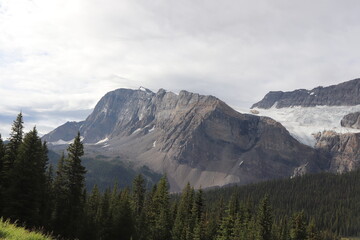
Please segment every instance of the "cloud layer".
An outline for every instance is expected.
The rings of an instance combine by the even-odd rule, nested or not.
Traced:
[[[2,100],[0,106],[0,132],[6,136],[11,122],[8,118],[14,118],[21,109],[29,128],[36,123],[41,133],[45,133],[65,121],[84,119],[102,95],[111,90],[122,87],[136,88],[142,85],[156,91],[161,87],[176,92],[183,89],[204,94],[213,94],[234,106],[247,107],[259,100],[270,90],[288,90],[334,84],[359,77],[360,35],[360,2],[355,0],[338,1],[334,0],[301,1],[229,0],[220,1],[210,0],[185,0],[181,1],[167,0],[109,0],[105,1],[95,0],[0,0],[0,95]]]

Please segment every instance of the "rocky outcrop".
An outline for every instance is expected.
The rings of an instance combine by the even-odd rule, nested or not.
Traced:
[[[259,102],[254,104],[251,108],[260,108],[267,109],[273,107],[280,108],[298,106],[306,107],[321,106],[325,105],[330,106],[351,106],[360,104],[360,79],[355,79],[339,84],[326,87],[319,87],[309,90],[302,89],[289,92],[276,91],[272,91],[265,95],[265,97]]]
[[[55,142],[61,140],[65,142],[67,142],[73,140],[80,128],[83,124],[85,122],[66,122],[66,123],[57,128],[55,131],[53,131],[46,135],[44,135],[46,136],[42,139],[48,142]]]
[[[329,155],[328,156],[330,160],[331,158],[329,170],[332,172],[336,172],[341,173],[350,171],[354,170],[358,168],[360,164],[360,133],[352,133],[340,134],[333,131],[323,131],[325,132],[319,133],[315,136],[317,141],[315,148]]]
[[[360,112],[354,112],[356,113],[352,113],[345,115],[341,121],[341,126],[351,128],[360,129]]]
[[[73,131],[74,126],[78,127],[86,147],[86,151],[88,155],[100,154],[108,157],[126,159],[131,162],[133,166],[138,167],[145,165],[157,172],[167,174],[172,190],[177,191],[181,189],[189,182],[196,187],[203,187],[220,186],[232,183],[245,184],[270,179],[326,170],[328,166],[327,160],[314,149],[297,142],[282,125],[270,118],[238,113],[216,97],[210,96],[205,96],[185,91],[181,91],[178,95],[161,89],[156,94],[146,89],[139,90],[120,89],[107,93],[99,102],[94,110],[86,120],[76,125],[63,125],[42,138],[52,143],[65,140],[66,134]],[[296,171],[300,166],[302,171]]]

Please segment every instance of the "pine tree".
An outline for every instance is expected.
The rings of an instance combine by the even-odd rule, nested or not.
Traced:
[[[316,227],[314,219],[312,219],[309,224],[307,228],[307,240],[321,240],[321,239],[317,230]]]
[[[233,194],[229,202],[228,207],[226,211],[226,215],[222,220],[219,230],[219,234],[218,235],[217,240],[230,240],[233,238],[234,234],[234,230],[236,218],[236,216],[238,212],[238,203],[237,199],[236,194]]]
[[[11,170],[13,167],[15,160],[17,156],[18,150],[22,142],[23,136],[23,117],[21,112],[20,112],[17,117],[15,121],[13,122],[12,129],[10,134],[9,143],[6,145],[4,162],[3,169],[4,175],[7,182],[12,177],[7,175],[10,174]]]
[[[145,228],[145,215],[143,210],[144,206],[145,196],[146,191],[145,186],[145,181],[141,174],[140,174],[134,179],[133,184],[132,205],[133,210],[134,214],[135,226],[135,234],[133,239],[136,240],[141,240],[145,238],[146,236],[142,230]]]
[[[117,184],[115,184],[112,191],[108,188],[105,191],[101,199],[100,208],[98,213],[99,231],[99,239],[109,239],[109,236],[111,236],[112,223],[113,219],[113,213],[117,202],[118,194],[118,189]]]
[[[195,196],[192,210],[192,214],[193,224],[195,224],[195,222],[201,220],[202,216],[204,212],[204,208],[205,206],[203,196],[203,190],[200,188],[195,194]]]
[[[196,192],[194,199],[193,207],[192,208],[192,223],[191,221],[192,226],[194,226],[192,231],[193,237],[194,240],[200,240],[204,238],[204,210],[205,206],[203,196],[203,192],[201,188]]]
[[[269,202],[268,196],[266,196],[261,202],[259,206],[257,217],[257,240],[271,240],[272,238],[272,230],[273,220],[272,211],[270,207]]]
[[[0,181],[1,179],[1,178],[3,171],[3,162],[5,154],[5,146],[2,139],[1,134],[0,135],[0,174],[1,172],[0,177]],[[1,180],[0,182],[0,187],[1,185]]]
[[[307,237],[306,230],[306,226],[305,221],[304,212],[295,213],[292,219],[292,224],[290,232],[291,239],[294,240],[305,240]]]
[[[40,223],[41,217],[41,204],[43,201],[43,193],[45,185],[45,172],[43,160],[45,158],[42,144],[35,127],[34,129],[25,135],[23,142],[19,147],[18,153],[11,172],[11,176],[16,176],[11,179],[8,194],[10,201],[8,202],[7,215],[13,219],[22,221],[27,223],[28,226],[35,226]]]
[[[18,153],[19,148],[23,138],[23,119],[21,111],[13,123],[12,128],[10,135],[9,142],[5,147],[5,151],[4,156],[2,160],[2,172],[0,172],[1,177],[3,208],[3,213],[6,218],[11,216],[6,214],[8,206],[13,200],[9,199],[10,193],[8,192],[10,187],[10,183],[13,178],[18,176],[13,176],[13,169],[14,163]]]
[[[189,237],[192,232],[194,226],[191,225],[192,221],[192,209],[194,194],[194,189],[190,186],[189,182],[182,192],[180,201],[178,206],[177,213],[174,223],[173,229],[172,232],[172,236],[173,240],[188,240]]]
[[[146,194],[145,202],[144,206],[145,222],[146,222],[143,231],[142,229],[142,234],[148,238],[145,239],[150,239],[150,240],[154,239],[155,220],[156,216],[156,207],[154,201],[155,192],[157,191],[157,184],[153,185],[152,190]]]
[[[5,153],[5,147],[0,133],[0,216],[2,216],[3,210],[3,197],[4,188],[3,184],[4,178],[3,180],[4,175],[3,168],[3,164]]]
[[[168,189],[169,188],[166,176],[165,176],[160,179],[156,191],[153,197],[153,201],[154,207],[156,213],[155,222],[155,226],[154,233],[155,239],[160,240],[165,240],[169,239],[171,235],[170,216],[170,209],[169,198],[170,200]]]
[[[66,229],[67,223],[67,217],[69,214],[67,206],[68,206],[69,194],[67,190],[67,180],[65,174],[65,170],[64,166],[65,162],[65,157],[63,152],[58,162],[56,174],[53,184],[54,204],[53,215],[52,220],[53,224],[53,230],[58,234],[63,233],[64,229]]]
[[[98,189],[97,185],[95,185],[86,201],[85,205],[84,216],[84,223],[83,231],[81,235],[81,238],[90,240],[92,239],[97,240],[95,239],[100,239],[99,235],[100,231],[100,223],[101,197],[100,193]]]
[[[76,236],[80,228],[81,223],[80,221],[82,216],[84,203],[85,177],[86,170],[81,163],[81,157],[84,153],[84,148],[81,139],[79,131],[75,138],[73,143],[69,145],[68,150],[67,148],[68,155],[64,163],[64,170],[66,182],[66,188],[68,199],[68,205],[67,207],[69,215],[67,216],[67,220],[68,226],[66,232],[66,236],[72,237]]]
[[[288,240],[290,238],[289,227],[287,221],[287,219],[285,218],[281,220],[279,224],[279,240]]]
[[[124,189],[120,194],[114,203],[115,205],[113,206],[112,215],[113,215],[112,222],[112,226],[111,235],[110,239],[119,239],[130,240],[132,237],[134,233],[134,224],[132,216],[133,216],[131,208],[129,189]]]
[[[43,141],[42,147],[43,155],[42,153],[42,158],[39,165],[43,174],[41,174],[40,184],[41,186],[41,191],[40,214],[40,220],[41,218],[40,224],[41,226],[48,227],[51,220],[51,217],[53,205],[53,194],[52,183],[53,179],[52,172],[53,171],[51,166],[48,166],[49,159],[48,158],[48,150],[47,143]]]

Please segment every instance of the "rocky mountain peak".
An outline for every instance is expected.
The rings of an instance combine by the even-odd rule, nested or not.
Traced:
[[[254,104],[251,108],[259,108],[268,109],[272,107],[281,108],[297,106],[307,107],[320,106],[351,106],[360,104],[360,79],[355,79],[342,83],[326,87],[319,86],[311,90],[301,89],[295,90],[290,92],[274,91],[269,92],[262,100]]]
[[[112,158],[121,157],[131,162],[133,166],[138,167],[145,165],[160,173],[167,173],[172,190],[180,190],[189,182],[196,187],[207,187],[232,183],[244,184],[279,177],[291,177],[296,169],[302,167],[302,173],[308,171],[312,172],[321,171],[323,164],[323,158],[313,149],[297,142],[281,124],[269,118],[239,113],[214,96],[207,96],[182,90],[177,94],[161,89],[156,93],[141,88],[136,90],[124,89],[118,89],[108,93],[99,101],[94,110],[84,122],[63,125],[43,137],[47,141],[51,143],[58,142],[70,134],[79,131],[84,138],[87,155],[96,155],[100,154]]]

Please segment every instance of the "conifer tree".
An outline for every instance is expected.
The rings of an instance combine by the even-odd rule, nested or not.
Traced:
[[[65,158],[64,166],[64,170],[66,182],[67,200],[68,204],[67,207],[68,211],[67,222],[68,223],[67,232],[69,237],[73,237],[77,235],[77,231],[80,229],[80,220],[82,216],[84,203],[85,177],[86,170],[85,169],[81,162],[81,158],[84,153],[84,148],[81,139],[79,131],[72,144],[70,144],[67,150],[68,154],[67,158]]]
[[[307,237],[306,230],[306,226],[305,221],[304,212],[295,213],[292,219],[292,224],[290,232],[291,239],[294,240],[305,240]]]
[[[192,209],[194,194],[194,189],[190,186],[189,182],[182,192],[180,201],[178,206],[177,213],[174,223],[173,229],[172,232],[172,236],[173,240],[188,240],[189,237],[192,232],[194,226],[191,226],[192,220]]]
[[[7,213],[12,219],[26,222],[28,226],[34,226],[40,223],[41,213],[41,206],[45,184],[45,172],[43,160],[45,158],[42,144],[35,127],[34,126],[33,130],[26,134],[22,143],[19,147],[18,153],[11,171],[11,176],[16,176],[11,179],[8,194],[10,200],[8,203]]]
[[[226,216],[223,217],[219,230],[219,234],[218,235],[217,240],[231,240],[234,235],[234,230],[236,218],[238,211],[238,203],[237,199],[236,194],[233,194],[229,202],[228,207],[226,211]]]
[[[99,239],[108,239],[111,234],[112,224],[113,218],[112,220],[114,210],[117,202],[118,194],[118,189],[117,184],[115,184],[112,191],[108,188],[105,191],[101,199],[99,213],[98,211],[99,232],[98,237],[99,235]]]
[[[265,196],[265,197],[260,203],[257,215],[257,240],[271,240],[272,238],[272,230],[273,220],[272,211],[270,207],[269,202],[268,196]]]
[[[171,235],[170,216],[170,209],[169,198],[170,200],[168,189],[169,188],[166,176],[165,176],[160,179],[156,191],[153,197],[153,201],[155,213],[155,226],[154,233],[155,239],[160,240],[165,240],[169,239]]]
[[[147,239],[153,239],[154,237],[155,222],[156,214],[156,207],[154,203],[154,196],[157,189],[157,184],[154,184],[151,190],[146,195],[144,208],[145,218],[146,223],[142,232],[146,237],[147,235]]]
[[[17,176],[12,176],[12,171],[15,160],[17,156],[19,147],[22,142],[23,136],[23,117],[21,112],[20,112],[17,117],[14,121],[12,127],[10,135],[9,142],[5,147],[5,154],[3,160],[2,173],[1,171],[2,179],[3,192],[5,207],[4,205],[5,208],[8,202],[9,204],[10,199],[7,199],[9,193],[7,193],[10,183],[11,179]]]
[[[69,215],[67,207],[69,198],[67,188],[67,181],[65,173],[65,157],[63,152],[58,162],[56,174],[53,184],[54,201],[53,220],[52,218],[53,226],[53,230],[58,234],[63,233],[63,230],[66,229],[67,223],[67,215]]]
[[[134,229],[133,227],[134,225],[132,215],[131,207],[129,190],[125,188],[120,194],[118,198],[116,199],[115,204],[113,207],[113,215],[111,235],[110,239],[131,239],[134,233]]]
[[[5,153],[5,147],[0,133],[0,216],[2,216],[3,208],[3,197],[4,199],[3,192],[4,192],[3,181],[4,174],[3,169],[3,164]]]
[[[1,172],[0,177],[0,181],[1,179],[1,176],[3,172],[3,162],[5,154],[5,147],[0,133],[0,174]],[[0,182],[0,187],[1,185],[1,181]]]
[[[100,222],[101,196],[98,188],[97,185],[95,185],[86,201],[85,205],[84,216],[84,226],[82,230],[83,230],[81,235],[82,239],[86,239],[90,240],[92,239],[97,240],[95,239],[100,239],[99,232],[100,234],[100,225],[99,227]]]
[[[195,194],[195,196],[192,211],[193,224],[195,224],[196,221],[201,220],[202,216],[204,212],[204,208],[205,206],[203,196],[203,190],[200,188]]]
[[[10,135],[9,142],[6,146],[5,152],[4,167],[3,165],[5,176],[6,177],[11,172],[10,170],[12,169],[21,143],[22,143],[23,135],[23,117],[21,112],[20,112],[17,117],[15,121],[13,122],[12,129]],[[12,177],[7,177],[10,178]]]
[[[315,221],[312,219],[309,224],[307,228],[307,240],[319,240],[321,239],[318,232],[316,228]]]
[[[204,210],[205,206],[203,196],[203,192],[201,188],[195,193],[195,194],[193,206],[192,211],[192,220],[191,225],[192,223],[193,228],[192,232],[194,240],[197,239],[199,240],[204,238]]]
[[[52,167],[47,165],[49,161],[48,154],[48,150],[47,143],[43,141],[42,147],[43,155],[42,153],[42,158],[40,161],[40,165],[41,170],[44,174],[41,175],[40,183],[41,185],[41,191],[40,214],[40,225],[45,227],[46,226],[48,227],[51,220],[51,217],[53,205],[52,183],[53,179],[52,172]]]
[[[133,184],[132,205],[133,210],[134,214],[135,226],[135,231],[134,240],[140,240],[145,238],[144,231],[142,231],[145,227],[145,215],[143,210],[144,206],[146,188],[145,190],[145,181],[142,175],[140,174],[134,179]]]

